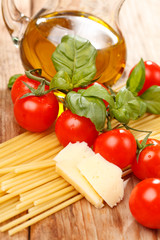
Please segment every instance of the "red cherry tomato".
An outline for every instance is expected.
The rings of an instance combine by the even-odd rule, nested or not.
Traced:
[[[130,196],[129,203],[130,210],[135,219],[141,224],[146,227],[154,229],[160,229],[160,179],[153,178],[149,178],[142,181],[136,185],[132,191]]]
[[[102,135],[99,135],[95,142],[93,146],[93,150],[97,153],[98,153],[102,156],[108,161],[113,163],[121,168],[124,168],[130,164],[131,164],[134,159],[136,155],[136,150],[137,148],[136,141],[133,135],[132,135],[130,131],[122,129],[115,129],[110,131],[100,134]]]
[[[87,89],[92,86],[95,85],[100,85],[106,89],[108,92],[108,90],[102,83],[94,82],[94,83],[87,85],[89,86],[83,87],[74,88],[73,91],[78,92],[78,90],[83,89]],[[109,105],[107,101],[103,100],[103,101],[105,105],[107,109]]]
[[[93,144],[93,143],[98,135],[98,133],[94,125],[89,118],[83,117],[77,115],[72,113],[70,110],[66,110],[60,115],[56,122],[55,129],[56,134],[59,141],[63,146],[66,146],[69,142],[74,143],[78,141],[81,142],[85,142],[90,146],[94,145]]]
[[[27,83],[28,85],[36,89],[37,89],[40,84],[41,83],[35,80],[31,79],[30,79],[25,75],[23,75],[16,79],[16,80],[11,90],[11,97],[14,104],[16,100],[16,99],[20,97],[29,92],[32,92],[29,89],[23,82]],[[47,86],[45,86],[45,89],[47,90],[50,88]]]
[[[138,163],[136,158],[135,158],[132,164],[132,170],[136,177],[142,180],[146,178],[160,178],[160,141],[153,139],[148,139],[147,142],[147,144],[154,144],[152,145],[147,147],[139,154]]]
[[[56,96],[51,92],[42,96],[30,96],[25,98],[19,99],[17,99],[14,105],[14,114],[17,121],[21,127],[32,132],[41,132],[49,128],[57,118],[59,106],[58,103]]]
[[[144,62],[145,66],[145,82],[142,89],[139,91],[138,95],[140,95],[144,93],[147,89],[154,85],[156,85],[160,86],[160,66],[155,63],[151,61],[146,61]],[[130,73],[131,73],[134,68],[133,68]]]

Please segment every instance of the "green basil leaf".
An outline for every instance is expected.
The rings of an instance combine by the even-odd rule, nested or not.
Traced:
[[[135,67],[131,73],[127,81],[126,85],[129,90],[136,95],[137,95],[137,94],[142,88],[144,84],[145,80],[145,66],[142,58],[137,65]]]
[[[82,94],[78,92],[78,93],[71,91],[66,95],[66,99],[68,107],[74,114],[88,118],[94,123],[97,130],[100,131],[104,128],[106,117],[106,108],[104,103],[101,99],[94,97],[88,97],[82,96]]]
[[[160,114],[160,86],[153,86],[149,88],[139,97],[144,101],[147,107],[147,112],[154,114]]]
[[[87,89],[83,92],[83,96],[97,97],[101,99],[106,100],[109,104],[109,105],[113,107],[114,105],[114,100],[113,98],[105,88],[99,84],[96,84],[92,86]]]
[[[136,120],[141,114],[140,110],[141,112],[140,102],[137,98],[137,97],[134,96],[132,92],[125,88],[123,88],[117,93],[116,98],[116,102],[115,106],[110,108],[111,114],[113,114],[118,121],[126,124],[130,121],[128,120]]]
[[[64,70],[59,70],[61,71],[57,72],[51,81],[50,86],[50,88],[56,88],[60,90],[72,90],[73,86],[73,83],[72,85],[71,80],[67,72],[63,71]]]
[[[67,72],[70,78],[73,85],[73,87],[77,87],[86,85],[92,80],[95,75],[96,71],[95,61],[97,52],[94,46],[87,40],[83,38],[77,36],[73,36],[67,35],[62,38],[61,42],[56,48],[52,56],[52,60],[56,70],[57,71],[64,70],[62,71]]]
[[[14,83],[18,77],[22,76],[22,74],[16,74],[12,76],[11,76],[8,83],[8,88],[10,88],[11,89]]]

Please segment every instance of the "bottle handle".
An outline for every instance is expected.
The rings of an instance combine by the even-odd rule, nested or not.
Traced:
[[[2,0],[1,2],[2,14],[4,22],[10,35],[12,39],[14,44],[18,47],[21,40],[23,36],[29,21],[30,21],[29,17],[26,16],[18,10],[15,4],[14,0]]]

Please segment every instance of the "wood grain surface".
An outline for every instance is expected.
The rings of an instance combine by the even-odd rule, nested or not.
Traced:
[[[129,210],[128,202],[131,191],[138,181],[135,177],[131,176],[125,183],[125,191],[124,200],[116,207],[111,209],[107,206],[100,210],[96,209],[92,206],[84,199],[47,218],[31,227],[20,232],[12,237],[9,237],[7,233],[0,233],[0,240],[57,240],[74,240],[72,239],[82,240],[160,240],[160,230],[150,230],[144,227],[143,227],[134,220]],[[120,81],[125,81],[127,75],[132,66],[139,61],[141,57],[145,60],[152,60],[160,64],[160,0],[126,0],[120,14],[120,22],[123,33],[126,40],[128,57],[125,71]],[[3,22],[2,16],[0,13],[0,142],[3,142],[25,131],[19,127],[15,121],[13,114],[13,106],[10,95],[10,90],[7,89],[8,78],[15,73],[23,73],[23,69],[19,55],[19,51],[13,44]],[[21,1],[21,8],[28,14],[32,14],[40,5],[40,1],[33,0],[34,4],[27,1]]]

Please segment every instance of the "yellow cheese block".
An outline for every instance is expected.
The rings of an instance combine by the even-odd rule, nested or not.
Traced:
[[[115,206],[120,200],[122,200],[124,194],[124,190],[123,181],[121,178],[122,174],[122,170],[120,168],[113,164],[107,161],[99,154],[95,154],[94,156],[90,156],[87,160],[87,162],[84,158],[77,166],[81,173],[88,181],[99,195],[103,198],[106,203],[111,207]]]
[[[54,159],[56,162],[56,171],[67,181],[72,185],[74,186],[76,190],[82,194],[88,201],[96,207],[99,208],[103,207],[103,200],[90,184],[82,175],[77,167],[77,166],[82,160],[87,161],[89,157],[91,157],[95,155],[95,153],[88,147],[86,143],[82,143],[68,144]]]

